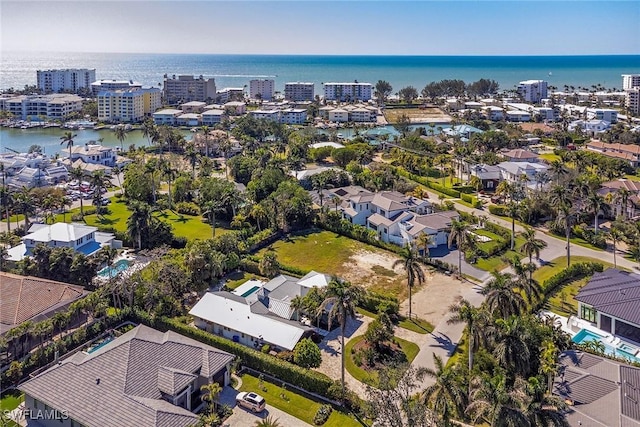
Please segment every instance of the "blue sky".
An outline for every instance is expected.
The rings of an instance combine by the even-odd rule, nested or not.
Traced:
[[[269,54],[474,55],[640,54],[640,1],[372,1],[189,1],[80,1],[68,2],[10,1],[0,0],[0,47],[5,51],[111,52]]]

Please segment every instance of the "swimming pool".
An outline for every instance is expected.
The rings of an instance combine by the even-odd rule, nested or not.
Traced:
[[[616,348],[612,346],[604,341],[604,337],[586,329],[581,329],[572,339],[573,342],[577,344],[582,344],[589,341],[600,341],[604,345],[605,353],[609,355],[626,359],[636,362],[640,362],[640,358],[637,357],[627,351],[624,350],[625,348],[630,349],[632,348],[625,344],[621,344],[620,348]]]
[[[131,263],[129,260],[124,259],[120,259],[110,266],[104,268],[98,272],[98,276],[107,278],[116,276],[123,271],[124,271],[130,267]]]
[[[115,338],[110,336],[106,338],[101,342],[88,349],[86,352],[89,353],[89,354],[94,352],[111,342]]]
[[[259,288],[260,290],[260,286],[253,286],[252,288],[242,294],[242,295],[240,296],[245,298],[257,291]]]

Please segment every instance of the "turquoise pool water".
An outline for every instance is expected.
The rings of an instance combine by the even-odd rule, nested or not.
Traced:
[[[89,354],[96,351],[106,345],[112,341],[113,341],[114,337],[107,337],[100,343],[94,346],[87,350],[87,354],[88,352]]]
[[[259,288],[260,290],[260,286],[255,286],[250,289],[242,294],[241,297],[246,297],[252,294],[258,290]]]
[[[599,341],[604,344],[605,352],[606,354],[627,359],[636,362],[640,362],[640,358],[637,357],[627,351],[624,350],[625,346],[628,350],[632,349],[628,346],[622,345],[621,348],[615,348],[610,345],[603,340],[604,337],[585,329],[581,329],[572,339],[572,341],[577,344],[584,343],[590,341]]]
[[[125,270],[130,267],[130,261],[125,259],[121,259],[116,262],[112,265],[104,268],[98,272],[98,276],[108,278],[117,276],[121,272]]]

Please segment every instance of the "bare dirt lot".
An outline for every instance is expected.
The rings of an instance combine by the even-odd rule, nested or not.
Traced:
[[[451,117],[438,108],[417,108],[399,108],[395,109],[389,108],[384,111],[385,119],[390,123],[397,123],[402,115],[407,115],[411,123],[448,123],[451,121]]]

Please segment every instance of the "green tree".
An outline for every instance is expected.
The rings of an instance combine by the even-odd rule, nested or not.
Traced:
[[[319,347],[309,338],[304,338],[295,345],[294,352],[294,363],[306,369],[319,367],[322,361],[322,356]]]
[[[77,136],[77,134],[73,134],[71,131],[67,131],[60,137],[61,141],[60,145],[65,145],[65,143],[69,151],[69,161],[71,165],[71,162],[72,148],[74,144],[74,140]]]
[[[449,309],[451,316],[446,323],[453,324],[463,323],[466,326],[467,336],[469,340],[468,349],[468,374],[471,376],[473,365],[474,354],[485,340],[484,336],[487,318],[485,310],[474,307],[467,299],[461,299],[458,303],[450,306]]]
[[[330,330],[334,319],[337,319],[341,329],[341,383],[342,387],[341,398],[345,399],[345,363],[344,340],[346,326],[348,319],[355,318],[356,314],[355,309],[364,292],[359,286],[334,278],[327,287],[324,295],[324,299],[317,310],[320,315],[327,310],[329,328]]]
[[[270,415],[263,419],[259,420],[256,421],[254,425],[256,427],[282,427],[280,423],[278,418],[274,418],[274,417]]]
[[[529,335],[524,323],[517,316],[513,316],[507,319],[497,319],[495,323],[496,327],[495,346],[493,350],[493,354],[496,358],[502,367],[507,368],[509,373],[513,375],[520,375],[524,377],[530,373],[530,351],[526,339]]]
[[[18,361],[12,361],[7,371],[6,376],[7,380],[16,387],[22,377],[23,372],[22,369],[22,364]]]
[[[393,324],[386,313],[380,313],[369,325],[364,335],[365,341],[374,349],[379,352],[383,349],[384,345],[390,341],[393,337]]]
[[[280,267],[275,251],[269,251],[260,259],[259,265],[260,273],[264,276],[270,278],[277,276],[280,272]]]
[[[524,312],[526,305],[521,293],[515,291],[511,275],[507,273],[491,272],[493,278],[481,289],[481,294],[486,297],[485,302],[492,315],[497,313],[503,318],[507,318],[512,315],[516,316]]]
[[[467,412],[471,414],[474,424],[479,424],[483,421],[487,423],[491,426],[499,427],[516,426],[526,426],[530,424],[524,410],[525,401],[527,396],[524,381],[520,379],[516,380],[513,387],[507,386],[507,380],[504,375],[499,374],[491,376],[487,375],[474,378],[471,385],[472,389],[470,403],[467,408]]]
[[[137,249],[141,249],[146,246],[146,240],[152,219],[151,212],[151,207],[146,203],[138,201],[134,201],[129,204],[129,209],[132,213],[127,220],[127,233],[131,241],[137,243]]]
[[[200,387],[202,394],[201,398],[203,402],[207,402],[207,411],[210,413],[215,413],[217,409],[217,401],[219,396],[223,389],[217,382],[210,382],[212,383],[205,384]]]
[[[123,125],[119,125],[115,127],[114,131],[116,139],[120,142],[121,148],[121,153],[125,152],[124,151],[123,146],[123,142],[126,140],[127,136],[127,132],[124,126]]]
[[[458,249],[458,274],[462,277],[462,259],[463,253],[465,249],[465,237],[469,232],[470,228],[469,224],[464,221],[456,219],[452,220],[451,229],[449,233],[448,244],[450,248],[455,243]]]
[[[377,99],[379,105],[384,105],[388,96],[392,93],[393,89],[390,83],[384,80],[379,80],[375,86],[375,95]]]
[[[416,88],[412,86],[408,86],[399,90],[398,95],[400,99],[409,104],[411,104],[418,96],[418,92]]]
[[[463,417],[464,412],[467,402],[465,391],[460,385],[457,372],[454,367],[446,367],[441,358],[433,353],[435,369],[425,368],[426,375],[435,380],[435,382],[424,390],[421,395],[421,400],[425,402],[427,406],[444,426],[451,426],[451,419],[459,419]]]
[[[399,254],[401,258],[395,261],[392,268],[401,267],[405,272],[407,276],[409,295],[409,319],[412,315],[412,290],[416,280],[420,286],[425,282],[425,275],[420,262],[420,258],[416,250],[407,244]]]

